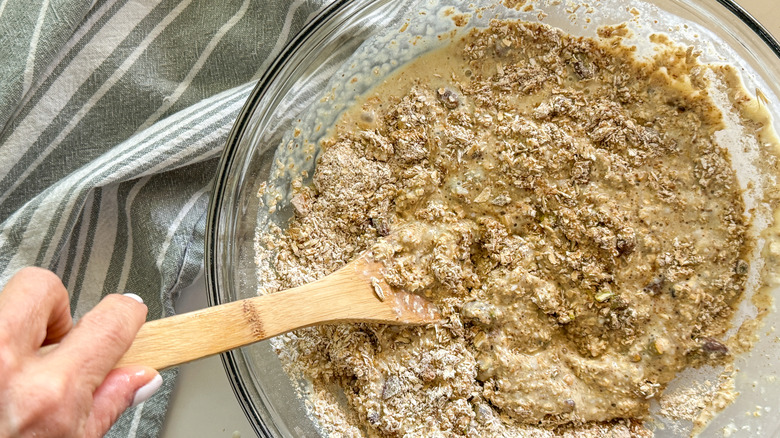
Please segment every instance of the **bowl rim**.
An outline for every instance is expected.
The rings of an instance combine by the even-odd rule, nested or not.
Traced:
[[[265,95],[270,85],[278,76],[285,63],[304,43],[320,25],[351,2],[351,0],[335,0],[321,9],[280,51],[254,87],[240,111],[227,137],[218,165],[208,206],[204,238],[204,269],[208,306],[221,305],[221,298],[219,294],[216,251],[220,221],[222,217],[222,198],[226,188],[226,179],[235,159],[236,149],[245,132],[254,110]],[[244,413],[257,436],[262,437],[273,437],[271,431],[258,414],[257,410],[247,389],[245,381],[239,378],[239,362],[245,362],[239,354],[241,352],[237,349],[220,354],[221,361],[231,387]]]
[[[206,284],[208,307],[223,303],[219,293],[216,250],[220,226],[222,201],[226,188],[226,178],[235,160],[237,147],[246,132],[250,120],[258,104],[266,94],[270,86],[277,77],[288,59],[297,52],[319,27],[353,2],[350,0],[334,0],[321,8],[313,18],[308,21],[280,51],[255,85],[241,109],[226,139],[215,176],[208,207],[204,238],[204,271]],[[239,348],[220,354],[221,360],[230,385],[244,413],[257,436],[262,437],[273,437],[271,430],[263,421],[249,393],[246,381],[240,378],[240,364],[246,364]],[[753,31],[780,60],[780,42],[756,18],[734,0],[717,0],[715,1],[742,21],[749,29]]]
[[[777,38],[770,33],[763,24],[762,24],[743,7],[734,0],[717,0],[718,3],[731,12],[759,36],[764,43],[780,58],[780,43]]]

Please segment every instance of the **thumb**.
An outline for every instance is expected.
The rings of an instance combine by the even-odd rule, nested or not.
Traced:
[[[125,410],[146,400],[150,397],[159,389],[163,382],[159,373],[152,368],[141,366],[131,366],[112,370],[93,394],[93,405],[85,427],[85,437],[102,437]]]

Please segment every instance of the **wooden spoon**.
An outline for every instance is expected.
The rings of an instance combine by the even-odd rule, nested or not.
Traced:
[[[145,365],[159,370],[222,352],[276,336],[300,328],[319,324],[347,322],[374,322],[392,324],[424,324],[437,322],[440,316],[435,306],[419,296],[396,290],[386,283],[381,273],[382,264],[374,260],[370,252],[366,252],[339,270],[324,278],[306,285],[263,296],[241,300],[144,323],[130,348],[116,366]]]

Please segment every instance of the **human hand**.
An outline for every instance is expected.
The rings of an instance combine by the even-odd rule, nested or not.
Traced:
[[[71,318],[68,293],[59,278],[51,272],[40,268],[25,268],[11,278],[0,295],[0,404],[0,437],[102,437],[124,410],[151,396],[161,385],[162,379],[155,369],[139,366],[112,369],[129,347],[146,317],[147,309],[138,296],[113,294],[106,297],[74,326]],[[56,343],[60,344],[45,353],[39,351],[41,347]]]

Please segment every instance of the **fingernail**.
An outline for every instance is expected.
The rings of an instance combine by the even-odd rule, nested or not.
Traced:
[[[124,293],[123,295],[127,297],[131,298],[139,302],[139,303],[143,303],[143,299],[139,296],[133,293]]]
[[[155,394],[157,390],[162,386],[163,380],[159,373],[152,380],[137,390],[135,393],[131,407],[135,407],[141,403],[147,401],[151,396]]]

